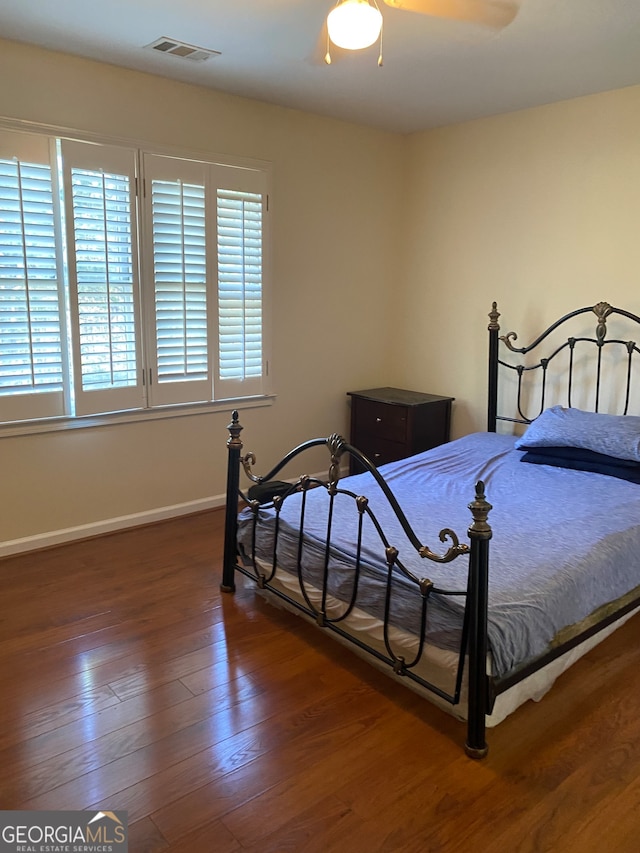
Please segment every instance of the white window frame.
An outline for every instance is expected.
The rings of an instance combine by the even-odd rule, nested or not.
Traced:
[[[138,200],[136,212],[136,221],[140,263],[136,285],[140,295],[136,308],[136,344],[140,366],[139,380],[123,404],[123,394],[95,391],[80,393],[74,388],[76,414],[68,414],[68,399],[61,408],[59,395],[54,405],[44,406],[34,399],[36,395],[0,395],[0,435],[10,435],[186,415],[228,409],[231,402],[235,408],[269,405],[274,397],[270,364],[270,304],[273,298],[270,271],[270,206],[272,167],[266,161],[220,157],[206,153],[171,149],[129,139],[112,139],[43,125],[1,120],[0,133],[22,133],[35,139],[49,136],[60,141],[62,149],[72,153],[78,163],[95,163],[111,146],[116,165],[119,155],[130,157],[135,153]],[[208,300],[208,336],[210,347],[209,388],[213,383],[213,394],[167,394],[153,377],[155,328],[152,324],[153,313],[149,295],[152,280],[149,250],[150,232],[145,200],[142,196],[144,185],[144,153],[150,162],[153,157],[173,158],[184,166],[189,160],[200,169],[205,168],[207,191],[209,195],[224,175],[223,188],[255,192],[258,187],[263,196],[262,243],[262,380],[242,383],[223,382],[218,378],[217,317],[217,299]],[[216,242],[210,240],[211,227],[215,228],[215,219],[208,215],[208,265],[217,278]],[[64,289],[61,310],[77,311],[70,282]],[[65,193],[65,217],[67,251],[71,245],[72,228],[69,215],[69,194]],[[73,352],[74,365],[66,365],[67,375],[78,376],[77,340],[64,350]],[[19,413],[11,411],[19,396],[23,396]],[[70,267],[72,262],[71,252],[67,254]]]
[[[148,357],[148,390],[151,407],[183,403],[209,402],[212,396],[211,345],[212,340],[211,319],[214,302],[212,291],[212,280],[210,234],[205,211],[205,229],[207,241],[205,287],[205,303],[207,319],[207,332],[208,348],[206,374],[203,378],[190,380],[162,381],[158,364],[155,267],[154,260],[154,226],[152,212],[154,179],[166,182],[183,182],[206,187],[206,167],[204,163],[145,153],[142,159],[143,186],[142,227],[144,246],[143,254],[147,261],[144,276],[144,302],[146,311],[145,328]]]
[[[50,187],[54,196],[57,188],[55,177],[55,149],[47,135],[39,136],[28,133],[7,131],[0,127],[0,159],[18,164],[31,164],[49,171]],[[66,410],[64,388],[39,388],[36,382],[31,390],[21,393],[17,391],[0,397],[0,411],[4,411],[4,418],[8,421],[62,416]],[[26,248],[27,229],[24,218],[21,218],[21,234],[16,236],[16,256],[23,252],[24,272],[22,277],[11,275],[6,277],[8,289],[12,289],[12,280],[18,289],[21,278],[23,286],[20,290],[23,304],[30,304],[29,252]],[[57,292],[58,318],[64,313],[63,267],[60,261],[62,241],[59,219],[50,223],[54,243],[56,280],[50,292]],[[59,320],[59,332],[60,360],[63,373],[67,371],[66,352],[65,324]],[[33,315],[29,311],[29,317],[20,329],[32,341]],[[28,201],[23,199],[22,181],[19,177],[18,199],[16,203],[23,212]],[[3,342],[8,348],[7,357],[11,358],[12,334],[8,333]],[[31,342],[28,362],[34,372],[35,351]],[[12,230],[10,216],[0,226],[10,234]],[[4,277],[5,263],[0,264],[0,277]],[[6,320],[11,315],[1,311],[0,317]],[[12,238],[8,236],[6,241],[11,242]],[[8,329],[11,323],[2,328]],[[16,168],[18,174],[23,170]],[[36,274],[35,279],[42,281]],[[4,244],[4,237],[0,244]]]
[[[76,416],[134,409],[147,408],[141,372],[143,360],[139,286],[136,216],[136,173],[137,155],[134,149],[66,140],[62,140],[61,148],[63,167],[63,177],[68,268],[68,293],[71,322],[70,327],[72,343],[75,408]],[[87,391],[82,385],[82,373],[80,331],[83,325],[79,307],[72,183],[72,173],[75,169],[99,173],[108,172],[124,176],[128,179],[130,199],[129,216],[131,221],[132,277],[133,321],[135,334],[134,351],[136,366],[136,378],[125,387],[113,387]]]
[[[217,190],[247,193],[255,193],[260,190],[263,198],[262,209],[262,307],[261,311],[262,321],[262,377],[258,379],[249,377],[240,379],[226,378],[222,376],[218,357],[221,351],[220,334],[218,327],[218,313],[215,318],[216,330],[215,338],[220,342],[214,351],[215,359],[214,387],[217,387],[216,399],[233,399],[241,395],[255,396],[261,393],[267,366],[264,354],[266,350],[265,319],[268,310],[264,296],[264,259],[266,254],[264,222],[267,218],[268,189],[265,175],[235,168],[218,165],[210,170],[210,197],[217,197]],[[221,275],[216,265],[218,282]]]

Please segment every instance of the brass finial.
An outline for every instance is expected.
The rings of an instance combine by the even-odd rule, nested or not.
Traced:
[[[498,319],[500,316],[500,312],[497,311],[497,302],[494,301],[492,304],[492,309],[488,316],[490,319],[490,323],[488,327],[489,330],[499,330],[500,328],[498,321]]]

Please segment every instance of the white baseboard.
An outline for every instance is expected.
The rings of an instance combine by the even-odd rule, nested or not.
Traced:
[[[80,539],[92,537],[128,528],[152,523],[183,515],[191,514],[223,506],[226,498],[225,494],[219,495],[123,516],[112,518],[77,526],[7,541],[0,543],[0,558],[25,552],[49,547]]]
[[[0,558],[53,546],[80,539],[93,537],[120,530],[152,523],[183,515],[191,514],[224,506],[226,501],[226,494],[222,494],[174,505],[157,508],[134,514],[112,518],[64,529],[37,534],[22,538],[0,542]],[[326,471],[320,474],[310,475],[321,479],[326,478]],[[348,471],[341,471],[341,477],[346,476]]]

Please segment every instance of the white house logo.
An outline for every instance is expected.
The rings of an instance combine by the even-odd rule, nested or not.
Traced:
[[[127,812],[121,811],[2,811],[0,815],[0,853],[128,853],[128,839]]]

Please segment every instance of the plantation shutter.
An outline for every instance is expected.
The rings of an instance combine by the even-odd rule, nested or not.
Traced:
[[[140,300],[137,263],[135,188],[136,156],[134,150],[63,140],[62,147],[69,274],[71,333],[73,343],[76,411],[78,415],[138,408],[144,405],[140,352]]]
[[[218,363],[216,389],[216,399],[257,395],[266,392],[265,350],[265,323],[263,297],[264,273],[263,245],[266,204],[266,177],[263,172],[222,167],[215,167],[218,303]]]
[[[205,186],[206,164],[155,155],[144,155],[146,230],[146,259],[153,259],[152,270],[147,269],[146,305],[153,305],[153,328],[147,331],[152,375],[149,390],[151,405],[211,401],[212,391],[209,338],[210,297],[207,288],[207,236]]]
[[[56,199],[51,164],[51,142],[47,137],[0,130],[0,421],[8,421],[64,415],[64,387],[65,365],[63,338],[60,239],[55,212]]]
[[[66,416],[72,417],[175,405],[265,396],[268,392],[268,350],[265,295],[265,258],[269,165],[256,162],[232,165],[148,153],[127,147],[51,137],[36,133],[0,129],[0,423]]]

